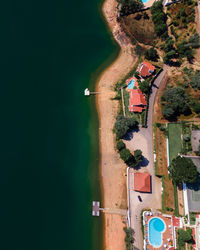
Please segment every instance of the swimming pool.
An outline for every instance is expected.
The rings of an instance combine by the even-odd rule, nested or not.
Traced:
[[[129,89],[133,89],[135,82],[135,80],[133,79],[128,83],[127,88]]]
[[[156,217],[150,219],[149,224],[149,242],[153,247],[157,248],[161,246],[163,241],[162,239],[162,235],[166,228],[165,222],[160,218]]]
[[[145,3],[149,0],[142,0],[143,3]]]

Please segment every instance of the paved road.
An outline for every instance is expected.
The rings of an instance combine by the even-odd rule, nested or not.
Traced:
[[[141,220],[140,216],[142,209],[146,208],[150,208],[155,209],[161,208],[161,181],[156,177],[154,173],[153,154],[153,127],[152,123],[153,115],[153,109],[155,96],[160,83],[162,80],[167,70],[167,66],[164,66],[163,71],[154,82],[154,86],[152,88],[152,93],[150,97],[149,103],[148,120],[148,128],[141,128],[139,131],[132,134],[133,138],[127,142],[127,145],[130,150],[141,149],[146,160],[146,166],[142,167],[138,170],[132,170],[131,168],[129,180],[130,184],[130,206],[131,222],[131,226],[135,231],[135,239],[136,239],[134,244],[137,248],[142,250],[143,248],[142,234],[141,227]],[[152,177],[152,193],[148,194],[143,193],[143,194],[133,191],[133,174],[138,171],[140,172],[144,172],[148,171]],[[143,201],[141,203],[138,199],[137,195],[141,195]]]

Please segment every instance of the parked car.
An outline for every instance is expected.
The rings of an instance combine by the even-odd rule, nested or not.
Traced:
[[[138,195],[138,198],[141,203],[142,201],[142,199],[140,195]]]

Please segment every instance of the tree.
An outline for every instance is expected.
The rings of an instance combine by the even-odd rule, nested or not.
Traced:
[[[198,70],[196,70],[195,73],[190,76],[190,85],[195,89],[199,89],[200,91],[200,71]]]
[[[174,160],[173,158],[172,162],[169,167],[169,171],[171,176],[173,180],[177,185],[182,184],[182,182],[189,183],[187,184],[192,184],[196,182],[198,175],[197,169],[193,162],[192,163],[191,159],[178,156]]]
[[[178,246],[180,247],[184,247],[186,242],[188,242],[188,243],[192,241],[193,238],[192,235],[191,231],[188,230],[186,231],[182,229],[179,229],[178,232]]]
[[[154,28],[155,32],[158,36],[167,37],[168,35],[168,31],[166,23],[167,18],[166,15],[163,10],[163,5],[161,0],[159,1],[155,1],[151,7],[152,21],[153,19],[154,24]]]
[[[162,108],[162,113],[164,117],[168,120],[171,120],[176,119],[176,113],[174,109],[169,105],[168,104],[166,105]]]
[[[120,139],[124,137],[129,129],[137,128],[138,124],[137,120],[134,117],[130,118],[126,118],[122,115],[118,115],[116,119],[116,121],[114,127],[114,131],[116,134],[117,139]]]
[[[144,94],[148,94],[149,92],[149,88],[150,90],[149,84],[147,80],[143,80],[145,81],[138,81],[139,83],[139,88]]]
[[[126,249],[127,250],[133,250],[133,244],[135,240],[134,237],[135,232],[134,231],[132,228],[125,228],[124,226],[123,230],[124,229],[126,235],[124,241],[125,239]]]
[[[200,112],[200,103],[195,102],[192,107],[195,113],[199,114]]]
[[[125,143],[121,140],[120,139],[117,143],[116,148],[117,146],[118,151],[120,151],[126,147]]]
[[[186,94],[184,89],[180,87],[173,87],[175,88],[170,88],[164,91],[163,96],[162,94],[161,100],[163,104],[162,109],[162,113],[165,118],[169,120],[174,120],[176,119],[178,115],[182,114],[187,115],[191,112],[189,104],[189,99],[187,95]]]
[[[159,56],[158,55],[157,51],[153,48],[148,49],[145,53],[145,58],[149,60],[156,61],[158,61]]]
[[[140,150],[135,150],[134,153],[135,162],[135,166],[139,165],[142,161],[143,160],[142,151]]]
[[[120,152],[120,158],[129,166],[130,166],[134,163],[132,162],[135,162],[134,156],[132,155],[129,149],[124,148],[124,150],[123,148]]]
[[[144,6],[142,0],[117,0],[120,5],[119,12],[121,16],[128,15],[132,13],[134,13],[139,10],[143,8]]]

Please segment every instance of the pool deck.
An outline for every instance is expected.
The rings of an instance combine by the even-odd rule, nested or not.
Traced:
[[[181,227],[181,224],[179,219],[175,217],[170,215],[166,215],[159,212],[149,212],[147,211],[143,213],[144,234],[144,246],[147,246],[143,249],[155,250],[154,249],[158,250],[169,249],[174,249],[176,239],[175,236],[175,228],[177,227]],[[166,228],[164,232],[162,234],[162,244],[160,247],[156,248],[149,243],[149,223],[150,219],[154,218],[157,217],[161,219],[165,222]]]

